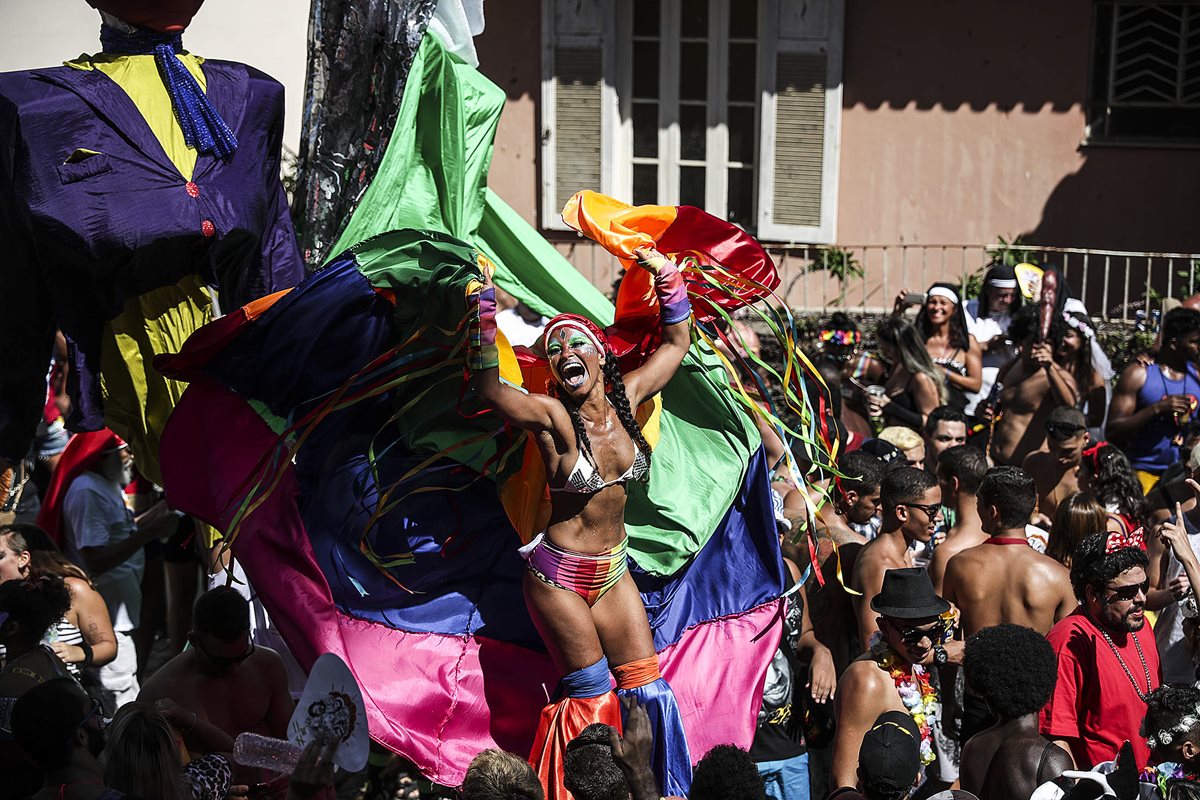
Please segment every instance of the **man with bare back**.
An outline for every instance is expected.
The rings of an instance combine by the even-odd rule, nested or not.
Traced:
[[[1052,410],[1061,406],[1075,406],[1078,400],[1078,392],[1074,378],[1068,369],[1055,361],[1055,349],[1052,342],[1061,340],[1066,324],[1060,316],[1053,320],[1049,340],[1038,342],[1036,307],[1031,306],[1021,309],[1008,331],[1020,348],[1020,355],[1000,372],[998,380],[1003,387],[1000,396],[1001,415],[996,422],[992,437],[991,454],[996,464],[1020,465],[1029,454],[1044,449],[1046,442],[1045,424]]]
[[[955,525],[948,531],[946,540],[935,548],[933,559],[928,567],[935,591],[941,592],[947,566],[951,558],[964,550],[983,543],[989,537],[983,530],[977,507],[977,491],[987,471],[986,457],[978,448],[970,445],[959,445],[943,452],[937,463],[936,474],[943,499],[943,504],[955,510]]]
[[[961,552],[950,560],[943,585],[944,597],[960,609],[962,631],[968,637],[986,627],[1007,623],[1024,626],[1045,634],[1058,621],[1070,614],[1078,605],[1071,584],[1069,571],[1053,559],[1037,552],[1028,543],[1024,529],[1036,505],[1036,488],[1029,474],[1017,467],[995,467],[987,473],[979,488],[978,507],[983,529],[990,536],[985,543]],[[982,699],[968,691],[965,697],[962,741],[995,722]]]
[[[1062,406],[1051,411],[1045,424],[1049,452],[1034,452],[1025,458],[1023,467],[1032,477],[1037,488],[1039,514],[1045,517],[1043,524],[1047,529],[1054,518],[1059,504],[1067,498],[1079,492],[1078,471],[1083,451],[1089,442],[1085,416],[1079,409],[1069,406]]]

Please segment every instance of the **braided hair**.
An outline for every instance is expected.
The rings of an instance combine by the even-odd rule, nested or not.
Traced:
[[[550,394],[562,403],[569,415],[579,447],[586,453],[588,457],[594,460],[590,441],[577,404],[569,401],[566,394],[552,377],[549,382]]]
[[[626,393],[622,377],[615,357],[610,356],[606,359],[603,369],[607,392],[617,412],[619,420],[637,448],[645,455],[648,468],[652,458],[651,449],[638,425]],[[648,480],[648,471],[644,480]]]

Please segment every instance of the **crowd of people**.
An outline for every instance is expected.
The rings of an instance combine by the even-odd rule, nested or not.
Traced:
[[[1200,752],[1197,604],[1191,587],[1200,581],[1200,431],[1194,419],[1199,394],[1200,312],[1177,308],[1166,315],[1157,347],[1117,376],[1110,403],[1107,359],[1097,367],[1091,321],[1078,309],[1061,310],[1042,340],[1032,306],[1022,304],[1010,269],[989,270],[981,298],[964,303],[957,287],[935,283],[910,323],[907,291],[875,332],[879,346],[868,352],[855,322],[839,312],[810,346],[838,410],[839,459],[834,469],[810,473],[808,481],[773,481],[785,570],[783,637],[764,678],[754,743],[687,754],[656,708],[670,691],[655,669],[628,685],[666,689],[621,691],[624,714],[589,726],[554,753],[564,789],[579,800],[681,796],[708,798],[928,797],[951,787],[987,800],[1023,800],[1054,786],[1060,795],[1088,770],[1138,770],[1166,796],[1195,781]],[[0,528],[0,741],[5,797],[118,798],[333,797],[335,789],[330,742],[314,742],[285,774],[243,766],[230,756],[239,733],[285,737],[295,698],[286,649],[277,653],[248,597],[224,580],[238,568],[200,526],[171,510],[137,472],[127,445],[110,432],[39,437],[38,473],[13,521]],[[569,684],[611,658],[621,666],[653,658],[641,613],[628,615],[636,635],[611,637],[612,614],[594,616],[600,595],[633,591],[627,576],[563,589],[556,565],[572,556],[539,539],[530,550],[530,608]],[[487,749],[473,760],[459,792],[465,798],[543,798],[553,781],[522,755]],[[563,393],[613,392],[613,380],[599,381],[606,344],[582,319],[550,323],[548,354],[566,376]],[[518,426],[543,424],[567,439],[584,424],[536,403],[486,382],[491,363],[481,362],[478,389]],[[615,384],[635,398],[662,385],[687,342],[664,320],[671,344],[645,373]],[[607,439],[584,439],[573,470],[554,465],[569,485],[584,462],[608,473]],[[694,765],[689,788],[664,788],[672,760]],[[646,258],[670,282],[672,266]],[[363,787],[341,779],[342,797]]]

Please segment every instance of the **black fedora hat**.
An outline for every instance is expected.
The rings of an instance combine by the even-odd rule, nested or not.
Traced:
[[[950,604],[936,594],[927,571],[919,567],[886,570],[881,591],[871,601],[871,608],[884,616],[900,619],[918,619],[936,617],[950,609]]]

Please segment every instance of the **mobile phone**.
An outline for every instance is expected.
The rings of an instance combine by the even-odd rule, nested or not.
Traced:
[[[904,301],[907,306],[915,306],[924,304],[927,298],[926,293],[909,292],[904,296]]]

